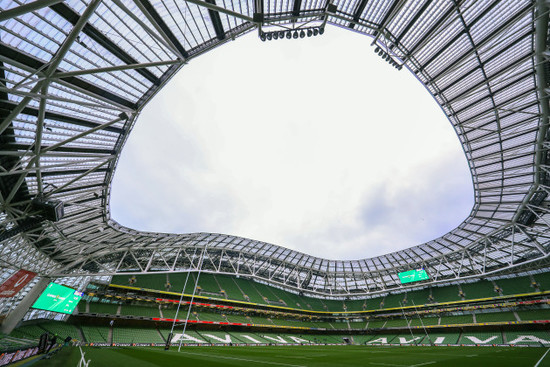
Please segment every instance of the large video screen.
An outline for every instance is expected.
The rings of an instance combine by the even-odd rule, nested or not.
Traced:
[[[398,273],[399,279],[402,284],[420,281],[424,280],[429,279],[429,277],[427,273],[424,269],[419,269],[415,270],[412,270],[404,272]]]
[[[82,297],[83,294],[71,288],[54,283],[50,283],[34,304],[32,307],[38,309],[62,313],[71,314]]]

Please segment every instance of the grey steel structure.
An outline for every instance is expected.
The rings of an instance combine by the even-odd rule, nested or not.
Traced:
[[[207,244],[204,271],[242,275],[311,295],[356,297],[399,289],[398,272],[424,266],[430,275],[432,284],[547,267],[550,242],[548,128],[548,10],[545,1],[507,0],[334,0],[331,5],[327,0],[36,0],[0,0],[0,197],[1,203],[0,266],[4,273],[20,267],[35,271],[42,277],[75,277],[104,276],[124,272],[136,273],[197,270],[200,250]],[[414,75],[441,106],[460,139],[472,176],[476,202],[469,216],[453,230],[443,236],[411,248],[373,258],[348,261],[326,260],[271,244],[230,235],[207,233],[171,234],[142,232],[119,225],[109,214],[110,187],[120,153],[143,107],[188,61],[247,32],[301,27],[305,25],[340,27],[366,35],[363,47],[377,47]],[[63,201],[66,213],[60,221],[47,221],[31,202],[37,198]]]

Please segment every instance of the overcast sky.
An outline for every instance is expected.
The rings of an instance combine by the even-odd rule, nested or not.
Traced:
[[[407,69],[398,71],[374,53],[370,38],[331,26],[321,37],[261,42],[256,33],[248,34],[191,61],[144,109],[123,151],[114,179],[111,201],[112,217],[123,225],[140,230],[177,233],[200,232],[225,233],[261,240],[329,259],[354,259],[376,256],[429,241],[456,227],[469,213],[473,205],[472,183],[464,154],[454,131],[435,101]]]

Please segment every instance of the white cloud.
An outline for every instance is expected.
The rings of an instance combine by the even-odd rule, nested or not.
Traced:
[[[192,61],[167,85],[143,112],[125,148],[115,177],[111,202],[114,220],[137,229],[171,232],[220,232],[262,240],[327,258],[353,258],[368,257],[403,248],[431,239],[453,228],[468,215],[473,203],[471,180],[464,155],[454,131],[431,96],[407,70],[398,71],[373,53],[369,38],[330,26],[324,36],[299,40],[281,40],[262,43],[255,34],[250,34]]]

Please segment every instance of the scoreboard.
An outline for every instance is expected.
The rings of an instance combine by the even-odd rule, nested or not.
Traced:
[[[412,270],[404,272],[398,273],[399,279],[402,284],[420,281],[429,279],[429,277],[427,273],[424,269],[415,269],[417,270]]]

